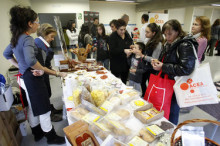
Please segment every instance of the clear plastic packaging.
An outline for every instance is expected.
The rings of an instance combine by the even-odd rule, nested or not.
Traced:
[[[114,108],[116,108],[120,105],[121,101],[121,99],[120,98],[116,96],[111,96],[113,97],[109,97],[100,107],[101,110],[103,110],[103,112],[107,113],[111,112]]]
[[[132,100],[134,99],[138,99],[140,97],[140,93],[138,91],[131,89],[127,90],[123,90],[123,91],[120,95],[119,93],[119,97],[120,97],[122,102],[120,103],[123,105],[128,103]]]
[[[101,120],[97,122],[93,122],[90,127],[91,130],[95,135],[103,140],[105,140],[108,135],[111,134],[111,130],[109,129],[107,123],[103,120]]]
[[[93,122],[95,122],[100,119],[100,115],[93,113],[86,109],[83,105],[79,105],[79,106],[69,111],[69,113],[68,113],[73,120],[75,121],[82,120],[90,124]]]
[[[127,109],[123,108],[119,108],[115,110],[105,116],[106,119],[117,121],[120,121],[129,119],[131,115],[131,112]]]
[[[135,110],[146,105],[147,103],[148,105],[148,102],[141,98],[137,98],[139,99],[135,99],[131,101],[129,102],[131,103],[129,103],[133,110]]]
[[[182,142],[183,146],[205,146],[205,135],[203,129],[203,127],[196,127],[188,126],[184,126],[181,128],[182,134]]]

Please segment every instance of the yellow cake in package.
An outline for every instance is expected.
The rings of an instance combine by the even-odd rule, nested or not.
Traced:
[[[105,93],[103,91],[99,90],[93,90],[91,93],[92,98],[94,102],[97,107],[101,106],[105,101]]]
[[[81,103],[80,96],[82,91],[78,88],[79,89],[73,90],[72,98],[75,106],[77,106]]]

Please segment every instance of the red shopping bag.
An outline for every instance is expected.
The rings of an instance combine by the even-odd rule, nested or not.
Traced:
[[[163,79],[161,76],[162,71],[160,71],[158,75],[151,74],[150,77],[148,86],[145,94],[144,99],[149,102],[152,103],[155,108],[160,111],[163,110],[164,112],[164,117],[167,119],[169,119],[170,109],[172,96],[174,91],[173,88],[174,83],[175,85],[175,80],[168,79],[168,75],[166,73]]]

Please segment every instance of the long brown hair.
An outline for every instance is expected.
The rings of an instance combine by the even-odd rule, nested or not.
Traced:
[[[214,27],[220,25],[220,19],[216,19],[213,24],[212,27]]]
[[[163,39],[164,41],[162,34],[160,26],[159,26],[155,23],[151,23],[146,26],[151,30],[151,32],[155,33],[155,35],[148,41],[146,45],[146,49],[154,50],[159,43],[159,42],[163,43]]]
[[[181,25],[178,20],[174,19],[172,19],[168,21],[163,25],[162,30],[163,35],[165,31],[168,30],[172,29],[177,32],[178,32],[178,37],[182,38],[186,36],[186,34],[183,30],[181,26]]]
[[[210,40],[211,34],[211,30],[210,19],[208,17],[204,16],[197,16],[195,20],[200,22],[201,24],[201,29],[202,27],[201,33],[201,37],[204,37],[208,40]]]
[[[98,28],[97,31],[97,38],[99,39],[100,38],[104,38],[105,40],[106,37],[105,28],[103,24],[102,23],[98,25],[97,28],[100,27],[102,29],[102,33],[101,36],[98,32]]]
[[[10,9],[10,17],[11,15],[10,24],[10,29],[12,36],[10,41],[12,46],[14,47],[16,46],[18,42],[19,36],[29,29],[28,21],[29,22],[35,23],[34,22],[37,18],[37,14],[32,9],[28,7],[15,6]]]

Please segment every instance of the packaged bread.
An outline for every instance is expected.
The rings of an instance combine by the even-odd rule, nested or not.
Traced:
[[[73,90],[73,94],[72,94],[74,105],[75,107],[79,105],[81,103],[81,99],[80,98],[82,90],[80,88],[76,88],[78,89]]]
[[[69,111],[70,117],[74,119],[75,120],[82,120],[90,124],[91,123],[97,121],[100,117],[100,115],[93,113],[84,108],[84,107],[83,105],[79,105],[79,106]]]
[[[108,126],[111,131],[116,135],[119,136],[127,136],[131,134],[131,129],[130,129],[127,127],[126,127],[124,123],[118,121],[108,120]]]
[[[97,107],[101,106],[104,102],[106,98],[105,95],[105,93],[103,91],[99,90],[93,90],[91,93],[92,98],[94,102]]]
[[[71,117],[76,120],[81,120],[85,115],[89,113],[90,112],[86,109],[82,107],[79,106],[69,111],[70,117]]]
[[[115,96],[111,97],[106,100],[105,101],[100,107],[101,110],[103,110],[103,112],[108,113],[112,111],[112,110],[120,105],[121,99],[118,97]]]
[[[105,122],[101,121],[102,122],[93,122],[90,127],[91,129],[95,134],[97,136],[103,140],[105,140],[108,135],[111,134],[111,130],[109,129],[107,124]]]
[[[149,146],[149,144],[145,141],[140,138],[141,137],[136,136],[135,137],[131,139],[128,143],[129,146]]]
[[[149,143],[153,142],[155,139],[146,129],[147,128],[142,128],[139,132],[140,137],[145,141]]]
[[[136,98],[138,98],[140,93],[138,91],[132,90],[124,90],[121,95],[120,93],[119,96],[120,97],[122,102],[121,101],[121,105],[122,103],[123,105],[128,103],[132,100]]]
[[[115,120],[116,121],[125,120],[129,118],[131,114],[130,111],[126,110],[128,109],[122,108],[117,110],[116,110],[112,112],[107,115],[106,114],[106,119]]]

